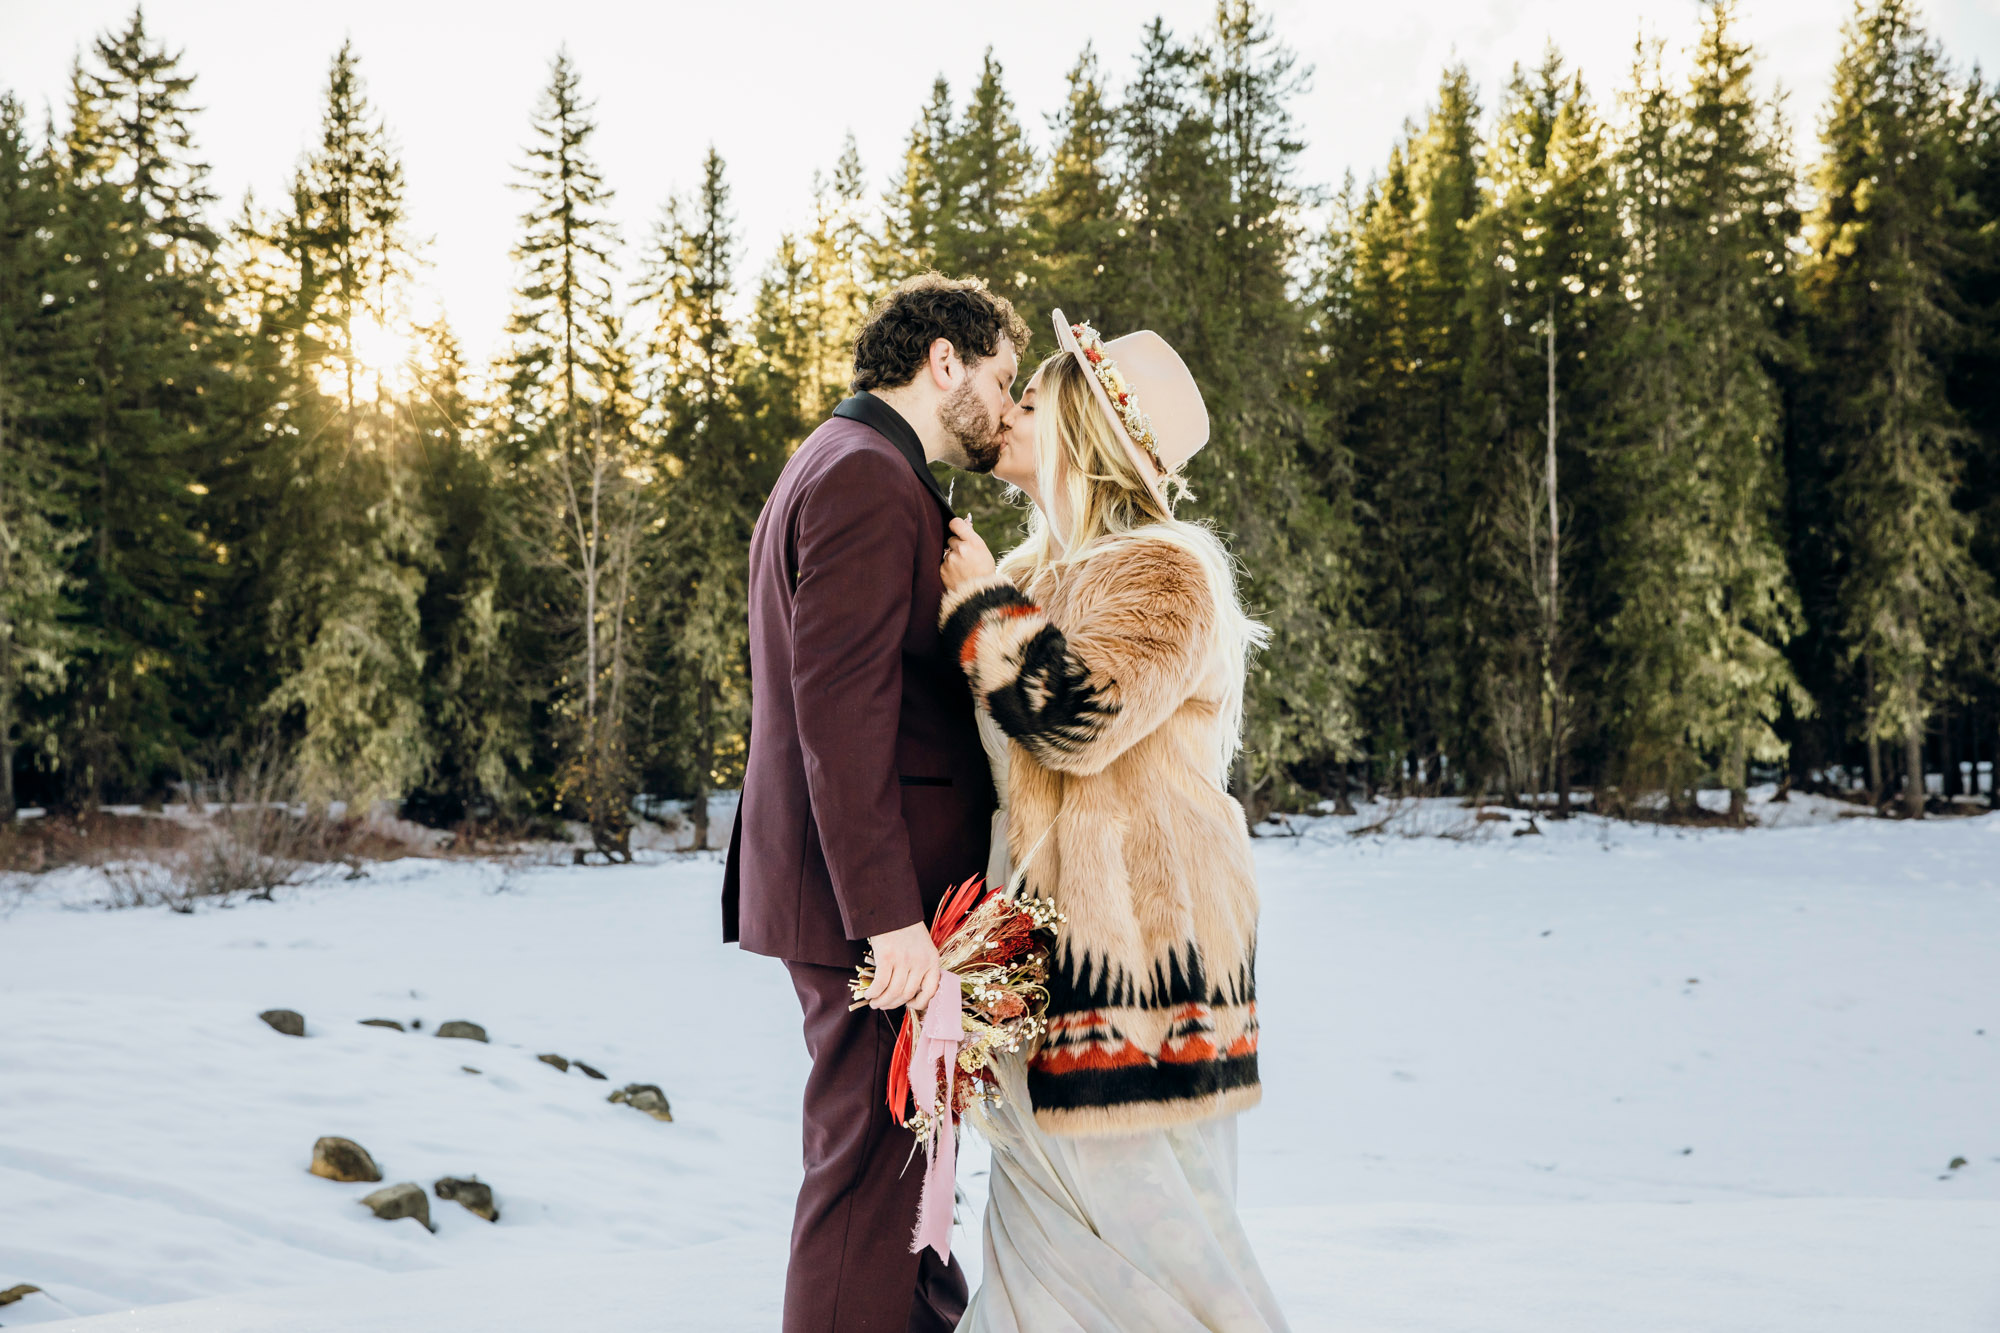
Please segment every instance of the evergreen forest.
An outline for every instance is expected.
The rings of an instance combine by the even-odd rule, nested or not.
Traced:
[[[435,825],[580,821],[606,856],[626,857],[634,822],[675,804],[706,844],[709,796],[740,781],[747,723],[745,550],[763,498],[791,451],[845,394],[850,341],[876,295],[916,271],[981,277],[1020,306],[1044,356],[1053,306],[1107,333],[1152,327],[1180,349],[1206,392],[1215,434],[1192,468],[1189,510],[1232,537],[1250,606],[1275,634],[1252,668],[1247,743],[1232,780],[1252,816],[1382,792],[1693,813],[1698,790],[1725,791],[1739,820],[1752,783],[1841,792],[1910,818],[1976,789],[2000,737],[2000,89],[1941,49],[1913,0],[1826,7],[1845,33],[1827,104],[1789,110],[1765,94],[1733,0],[1709,0],[1672,50],[1641,40],[1620,87],[1589,88],[1552,45],[1489,89],[1455,66],[1363,181],[1309,182],[1298,170],[1311,75],[1250,0],[1223,0],[1202,32],[1148,25],[1123,68],[1078,52],[1060,106],[1021,109],[990,53],[968,86],[937,79],[896,161],[864,164],[853,145],[801,189],[803,226],[765,256],[740,253],[727,164],[711,150],[647,236],[617,234],[587,73],[559,52],[520,124],[513,312],[494,362],[469,366],[447,324],[411,318],[424,244],[412,234],[394,130],[371,105],[363,56],[343,46],[323,70],[321,118],[281,198],[224,203],[203,164],[198,76],[139,12],[86,47],[48,124],[0,92],[0,814],[162,800],[188,784],[275,763],[295,800],[385,803]],[[1016,539],[1022,510],[987,479],[956,488],[997,551]]]

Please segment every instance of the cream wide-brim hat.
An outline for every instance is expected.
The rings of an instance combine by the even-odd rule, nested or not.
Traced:
[[[1103,357],[1116,365],[1132,401],[1149,417],[1159,460],[1158,465],[1129,434],[1106,389],[1060,308],[1053,311],[1053,322],[1059,346],[1075,358],[1102,409],[1137,470],[1166,513],[1173,511],[1166,482],[1209,441],[1210,424],[1206,406],[1195,380],[1177,353],[1159,334],[1145,329],[1103,342]]]

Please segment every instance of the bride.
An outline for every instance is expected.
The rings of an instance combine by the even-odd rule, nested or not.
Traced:
[[[1240,739],[1246,657],[1266,633],[1239,608],[1231,557],[1211,530],[1173,517],[1180,468],[1208,439],[1207,409],[1187,368],[1159,335],[1140,331],[1108,342],[1054,312],[1059,351],[1041,364],[1024,392],[995,474],[1034,501],[1027,539],[998,565],[969,524],[957,519],[943,568],[942,632],[969,676],[1002,803],[988,881],[1054,900],[1067,919],[1058,938],[1047,1035],[1035,1050],[1006,1058],[999,1070],[1002,1101],[982,1116],[993,1160],[984,1242],[984,1282],[958,1328],[973,1333],[1198,1333],[1281,1333],[1286,1327],[1236,1214],[1236,1115],[1259,1100],[1254,974],[1257,897],[1244,813],[1223,784]]]

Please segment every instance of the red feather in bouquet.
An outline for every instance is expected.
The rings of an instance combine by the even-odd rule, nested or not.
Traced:
[[[1046,1027],[1050,947],[1062,917],[1048,900],[1014,898],[974,876],[947,893],[930,928],[943,970],[959,977],[965,1041],[949,1071],[950,1089],[941,1085],[920,1098],[911,1085],[911,1062],[919,1020],[907,1011],[892,1058],[886,1093],[889,1108],[898,1121],[927,1139],[939,1109],[948,1104],[953,1124],[973,1100],[998,1100],[991,1065],[996,1053],[1017,1051]],[[872,955],[849,984],[858,1006],[875,977]]]

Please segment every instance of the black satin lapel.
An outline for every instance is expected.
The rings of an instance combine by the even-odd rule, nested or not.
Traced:
[[[903,416],[887,403],[871,393],[863,391],[841,402],[833,411],[834,416],[857,421],[872,428],[896,447],[948,517],[953,515],[951,502],[927,463],[919,437]]]

